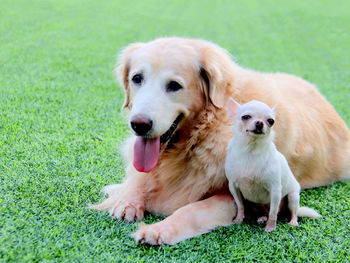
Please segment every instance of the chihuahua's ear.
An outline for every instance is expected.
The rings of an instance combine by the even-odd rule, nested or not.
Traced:
[[[274,113],[278,105],[277,103],[272,109],[272,110]]]
[[[232,121],[235,117],[237,110],[240,106],[241,105],[232,98],[229,98],[227,102],[227,110],[230,120]]]

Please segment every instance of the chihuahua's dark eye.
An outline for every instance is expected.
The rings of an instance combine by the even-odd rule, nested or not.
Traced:
[[[133,76],[132,79],[133,83],[137,85],[140,85],[143,80],[143,75],[141,74],[137,74]]]
[[[166,88],[167,92],[175,92],[183,88],[178,82],[174,81],[170,81],[167,85]]]
[[[273,125],[275,121],[271,118],[270,118],[266,120],[268,121],[266,122],[268,122],[270,126],[274,126]]]
[[[240,118],[243,120],[248,120],[252,117],[249,115],[244,115]]]

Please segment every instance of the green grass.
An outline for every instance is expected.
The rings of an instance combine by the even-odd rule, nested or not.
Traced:
[[[72,0],[50,1],[0,0],[0,11],[0,261],[29,262],[63,262],[170,261],[205,262],[270,260],[275,261],[349,261],[350,234],[349,223],[350,218],[349,183],[341,183],[302,192],[301,203],[318,210],[324,217],[318,220],[300,219],[300,228],[291,228],[284,222],[279,222],[277,230],[270,234],[265,233],[262,227],[252,222],[219,229],[173,246],[157,247],[139,246],[128,236],[138,225],[117,222],[104,213],[88,210],[86,204],[101,201],[100,191],[103,186],[121,181],[124,175],[124,165],[117,150],[129,133],[122,110],[123,94],[116,84],[112,73],[116,52],[129,43],[150,40],[156,37],[176,35],[208,39],[228,49],[243,66],[265,71],[279,71],[293,73],[315,83],[349,125],[350,121],[350,54],[349,47],[350,1],[340,1],[184,1],[81,1]],[[159,217],[148,215],[144,220],[148,223],[159,221]]]

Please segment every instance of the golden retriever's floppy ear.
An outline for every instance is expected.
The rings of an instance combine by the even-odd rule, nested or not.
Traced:
[[[130,56],[135,50],[139,49],[142,45],[141,43],[135,43],[128,46],[120,52],[117,67],[113,70],[116,75],[119,82],[123,87],[125,91],[125,100],[123,106],[123,108],[130,108],[130,94],[128,77],[130,68]]]
[[[209,98],[212,104],[219,108],[223,108],[227,102],[229,85],[231,85],[233,77],[233,63],[229,54],[227,51],[213,44],[205,46],[202,50],[202,58],[201,65],[200,74],[207,84],[209,89]]]

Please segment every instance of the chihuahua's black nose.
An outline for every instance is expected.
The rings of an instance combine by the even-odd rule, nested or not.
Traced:
[[[263,122],[259,121],[257,121],[255,125],[257,130],[262,130],[264,125]]]
[[[145,115],[141,114],[137,114],[131,118],[130,125],[131,123],[131,128],[135,131],[138,136],[143,136],[147,134],[151,129],[153,124],[152,120],[150,119]]]

